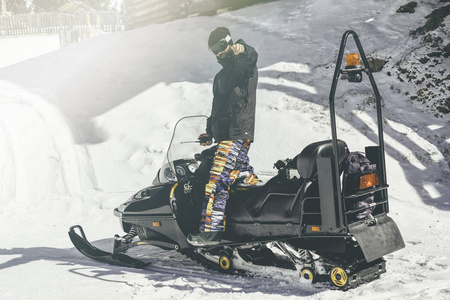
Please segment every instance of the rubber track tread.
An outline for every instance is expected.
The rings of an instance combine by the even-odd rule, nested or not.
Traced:
[[[222,273],[238,275],[247,276],[251,276],[252,274],[245,270],[240,270],[232,268],[228,270],[225,270],[220,267],[219,262],[215,263],[211,261],[202,255],[198,253],[193,250],[184,250],[180,252],[188,258],[198,263],[204,267],[210,270],[217,271]]]

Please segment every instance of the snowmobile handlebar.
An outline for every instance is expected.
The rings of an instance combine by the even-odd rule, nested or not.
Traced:
[[[187,141],[181,142],[181,144],[196,143],[198,143],[203,144],[209,142],[207,141],[211,141],[211,137],[207,136],[200,136],[197,140],[193,141]]]

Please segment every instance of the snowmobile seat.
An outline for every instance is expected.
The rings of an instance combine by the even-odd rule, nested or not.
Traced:
[[[326,140],[313,143],[304,148],[302,152],[294,158],[296,160],[297,170],[302,178],[306,180],[311,180],[317,173],[317,167],[316,158],[321,157],[328,157],[333,156],[333,146],[331,140]],[[346,161],[345,160],[349,152],[348,148],[345,142],[341,140],[338,140],[338,147],[339,165]]]

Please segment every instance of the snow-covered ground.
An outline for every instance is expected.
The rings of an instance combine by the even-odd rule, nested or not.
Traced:
[[[421,40],[410,37],[409,32],[424,24],[431,10],[446,3],[420,2],[414,14],[399,14],[395,11],[407,1],[311,0],[307,1],[281,0],[211,17],[190,18],[129,31],[99,36],[59,50],[57,37],[0,39],[0,224],[2,231],[0,242],[0,299],[196,299],[203,298],[240,299],[269,297],[273,299],[420,299],[450,299],[450,158],[450,119],[448,115],[438,117],[409,100],[404,93],[415,88],[413,83],[403,82],[388,74],[396,71],[396,63],[419,46]],[[68,227],[81,223],[93,244],[108,251],[112,246],[112,235],[122,230],[111,211],[138,190],[149,185],[161,164],[175,122],[184,115],[209,114],[211,103],[211,86],[213,77],[220,67],[207,49],[208,34],[217,26],[227,26],[235,39],[242,38],[259,52],[259,75],[256,137],[249,154],[257,173],[267,176],[274,173],[273,162],[294,156],[310,143],[330,137],[328,98],[337,53],[342,34],[350,28],[358,33],[366,54],[390,59],[384,69],[374,75],[384,102],[385,131],[391,215],[399,226],[407,247],[386,257],[388,272],[378,280],[347,292],[337,291],[323,285],[310,286],[295,276],[274,273],[245,277],[226,275],[206,270],[177,253],[149,247],[146,257],[154,263],[144,271],[105,265],[89,260],[74,249],[67,235]],[[375,119],[370,86],[367,80],[358,85],[340,81],[337,94],[338,135],[354,150],[377,141]],[[441,67],[448,72],[450,57],[442,60]],[[347,49],[356,51],[350,38]],[[449,36],[444,34],[444,44],[449,44]],[[444,26],[450,25],[448,16]]]
[[[40,36],[23,36],[11,38],[4,38],[0,39],[0,47],[1,51],[0,62],[0,69],[10,65],[45,54],[49,52],[57,50],[60,47],[58,35],[42,35]]]

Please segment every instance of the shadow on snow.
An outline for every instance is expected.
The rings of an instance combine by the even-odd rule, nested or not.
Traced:
[[[307,283],[301,283],[299,277],[294,278],[278,277],[273,278],[258,276],[246,276],[225,274],[215,271],[208,270],[175,251],[167,251],[151,246],[146,246],[138,252],[139,258],[153,263],[144,269],[135,269],[104,264],[90,259],[82,255],[75,248],[65,249],[43,247],[0,249],[0,257],[12,255],[19,256],[0,264],[0,271],[38,261],[44,260],[56,262],[60,266],[75,275],[108,282],[128,284],[127,274],[142,274],[148,281],[148,286],[155,288],[170,288],[182,291],[189,291],[200,288],[207,292],[224,293],[258,293],[289,296],[309,296],[328,289],[324,284],[311,285]],[[109,239],[92,242],[97,246],[106,246],[113,242]],[[131,281],[136,277],[130,276]],[[145,290],[145,285],[140,287]]]

